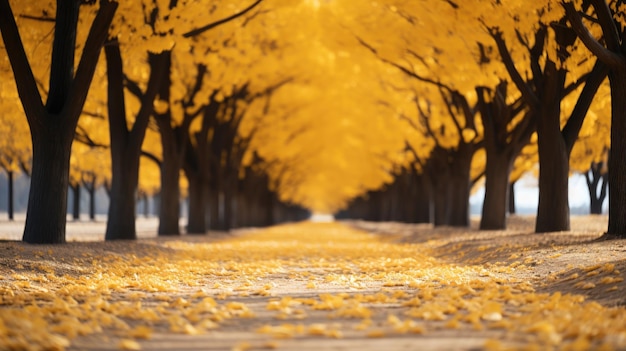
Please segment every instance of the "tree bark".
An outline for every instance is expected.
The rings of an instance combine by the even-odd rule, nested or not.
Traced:
[[[159,213],[159,221],[158,236],[180,235],[180,227],[179,223],[180,215],[180,170],[182,166],[179,153],[179,147],[176,134],[176,129],[172,128],[170,118],[157,117],[157,122],[159,126],[159,131],[161,135],[162,149],[162,153],[163,157],[161,167],[161,199]]]
[[[424,174],[417,174],[414,176],[415,180],[417,189],[416,190],[417,194],[416,203],[415,217],[413,219],[413,223],[432,223],[432,196],[433,198],[432,190],[428,176]]]
[[[466,159],[464,158],[459,160],[455,164],[458,168],[455,167],[451,174],[450,181],[449,196],[450,202],[447,204],[449,208],[449,214],[448,225],[458,227],[469,227],[469,208],[470,186],[470,178],[469,174],[471,161],[471,155]]]
[[[73,217],[73,220],[76,221],[80,220],[80,201],[81,195],[80,188],[80,184],[75,184],[77,185],[71,185],[71,186],[73,193],[73,209],[72,213]]]
[[[208,227],[206,221],[206,215],[205,188],[207,185],[205,181],[197,176],[192,176],[187,172],[187,177],[189,185],[189,209],[187,230],[187,234],[205,234]]]
[[[611,147],[609,157],[609,221],[607,234],[617,236],[622,238],[626,238],[626,151],[626,110],[626,59],[623,59],[620,67],[612,68],[609,77],[611,89],[611,105],[612,109],[611,128]]]
[[[219,192],[216,188],[212,188],[208,195],[209,213],[210,211],[209,224],[209,228],[212,230],[220,230],[220,209]]]
[[[480,230],[497,230],[506,228],[506,216],[507,204],[509,200],[509,178],[512,162],[507,153],[497,150],[486,153],[488,159],[487,163],[491,165],[485,168],[485,192],[480,225]]]
[[[509,187],[508,206],[508,210],[509,214],[515,214],[516,212],[515,193],[515,182],[510,182]]]
[[[69,184],[69,165],[73,132],[68,131],[66,127],[60,124],[55,124],[53,118],[45,118],[41,124],[31,126],[32,142],[33,148],[32,171],[27,212],[23,241],[30,243],[64,243],[67,209],[67,199]]]
[[[8,217],[9,221],[13,221],[14,219],[14,172],[12,171],[7,171],[8,187]]]
[[[524,106],[520,100],[507,104],[507,82],[500,82],[493,90],[485,87],[477,87],[478,104],[484,129],[484,141],[486,156],[484,198],[480,226],[482,230],[506,229],[506,219],[507,205],[511,205],[508,199],[510,194],[510,186],[509,181],[511,169],[515,158],[524,146],[528,143],[535,128],[533,121],[532,114],[524,112]],[[510,129],[511,121],[520,113],[524,113],[523,120]]]
[[[136,229],[135,225],[136,211],[136,192],[138,183],[141,149],[150,117],[154,108],[154,100],[162,82],[162,70],[166,63],[165,59],[158,54],[149,54],[150,74],[145,92],[136,92],[141,104],[133,125],[129,131],[126,116],[122,59],[118,43],[114,38],[105,47],[105,55],[107,62],[108,96],[109,125],[112,167],[112,177],[109,196],[111,201],[109,207],[105,240],[136,240]]]
[[[449,185],[450,180],[448,174],[440,174],[436,180],[433,180],[434,190],[433,198],[434,200],[434,226],[444,226],[449,224],[449,217],[450,219],[448,203],[451,201],[449,194],[450,190]]]
[[[95,221],[96,217],[95,204],[95,195],[96,189],[95,180],[94,180],[85,188],[87,188],[89,196],[89,218],[91,221]]]
[[[607,193],[608,183],[608,175],[602,173],[603,162],[597,163],[593,162],[590,166],[590,169],[584,174],[590,197],[590,214],[602,214],[602,206]]]
[[[537,233],[545,232],[566,231],[570,229],[568,193],[569,161],[569,152],[561,133],[560,122],[560,104],[565,78],[565,71],[556,68],[555,62],[548,60],[545,65],[543,79],[544,83],[541,89],[541,104],[537,124],[537,128],[539,159],[539,198],[535,229]]]

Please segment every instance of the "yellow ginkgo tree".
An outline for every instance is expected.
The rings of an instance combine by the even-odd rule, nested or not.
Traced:
[[[31,184],[23,240],[32,243],[60,243],[65,241],[65,232],[70,154],[75,129],[84,104],[100,53],[118,4],[110,1],[99,1],[97,14],[85,24],[89,28],[87,38],[81,45],[82,52],[79,57],[79,63],[75,65],[77,34],[82,2],[74,1],[56,1],[56,7],[52,1],[17,1],[1,0],[0,5],[0,30],[5,46],[5,51],[11,63],[18,91],[31,132],[33,150]],[[43,8],[55,9],[54,32],[52,39],[50,61],[28,56],[29,46],[38,45],[47,35],[38,31],[47,29],[20,21],[20,25],[28,35],[22,37],[14,16],[13,7],[18,14]],[[47,98],[43,100],[31,62],[49,63]],[[33,16],[41,16],[41,11]]]

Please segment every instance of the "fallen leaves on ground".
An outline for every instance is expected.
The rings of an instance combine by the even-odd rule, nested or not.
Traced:
[[[341,224],[303,223],[273,227],[214,242],[198,240],[155,240],[150,242],[154,250],[146,249],[133,253],[131,242],[122,254],[113,251],[97,253],[87,251],[68,258],[54,252],[68,249],[52,247],[42,250],[19,243],[4,243],[0,249],[13,253],[16,257],[4,257],[0,270],[0,350],[65,350],[75,339],[88,335],[111,335],[119,349],[140,350],[143,342],[158,334],[202,335],[210,332],[238,328],[268,337],[261,345],[245,341],[231,345],[233,350],[258,349],[280,349],[280,340],[304,338],[381,338],[403,336],[419,337],[447,330],[465,331],[483,337],[485,349],[596,349],[609,350],[626,348],[626,308],[602,306],[577,294],[539,293],[530,281],[516,278],[510,273],[542,262],[518,254],[508,255],[509,261],[496,264],[453,264],[434,258],[432,243],[399,243],[392,238],[363,232]],[[624,275],[612,264],[581,263],[577,273],[567,276],[566,271],[553,273],[552,280],[560,282],[570,281],[582,291],[591,289],[620,290]]]

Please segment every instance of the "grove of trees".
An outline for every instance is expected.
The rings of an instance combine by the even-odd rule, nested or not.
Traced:
[[[539,196],[536,232],[569,230],[568,177],[575,172],[586,175],[593,213],[600,213],[605,196],[609,198],[608,236],[626,236],[626,72],[626,4],[616,0],[554,1],[512,1],[342,0],[330,1],[238,0],[230,2],[173,0],[116,2],[111,0],[34,1],[0,0],[0,31],[3,39],[0,51],[0,169],[11,183],[16,174],[26,173],[31,183],[23,240],[30,243],[64,243],[68,190],[77,197],[83,188],[93,200],[96,188],[104,187],[110,197],[105,240],[135,239],[136,201],[158,195],[159,235],[196,234],[305,218],[308,212],[335,213],[342,217],[432,223],[436,226],[469,226],[469,198],[474,188],[484,185],[485,193],[480,228],[505,229],[507,212],[512,212],[513,185],[525,172],[538,172]],[[188,201],[189,212],[184,229],[180,224],[180,201]]]

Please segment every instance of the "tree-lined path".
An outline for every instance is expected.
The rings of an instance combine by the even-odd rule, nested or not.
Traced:
[[[625,265],[623,243],[613,241],[589,242],[600,235],[597,230],[604,224],[596,218],[574,220],[583,231],[532,236],[532,218],[516,218],[508,231],[486,233],[451,229],[447,232],[423,226],[358,222],[340,223],[299,223],[212,237],[187,236],[176,239],[153,238],[129,242],[90,243],[78,242],[60,246],[32,246],[16,242],[4,244],[0,267],[0,349],[110,350],[123,349],[166,350],[307,350],[328,349],[375,350],[384,349],[502,349],[508,347],[548,350],[623,349],[626,345],[626,311],[623,298]]]

